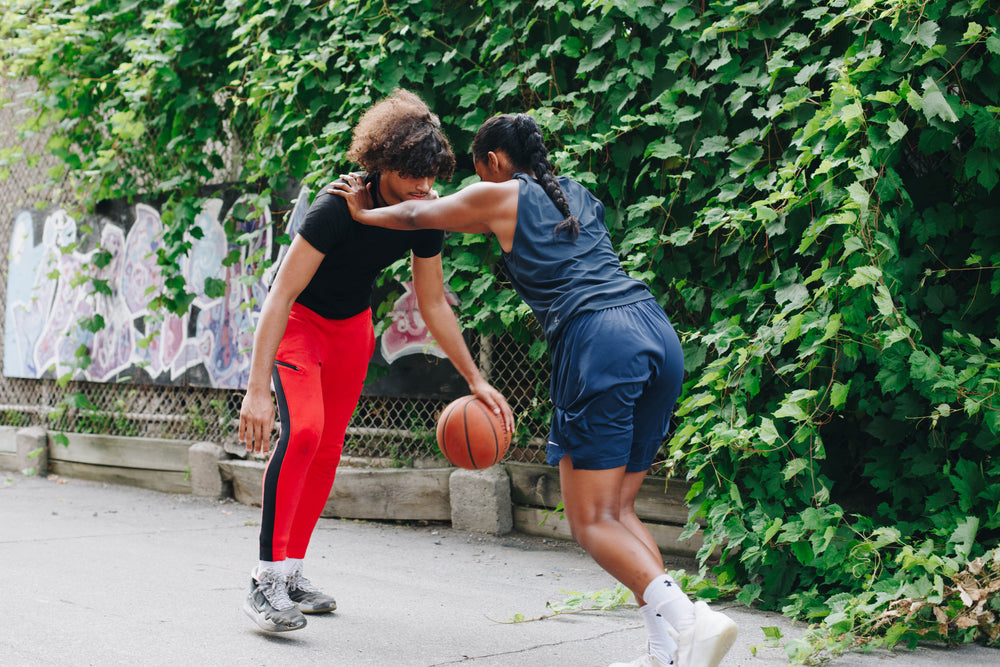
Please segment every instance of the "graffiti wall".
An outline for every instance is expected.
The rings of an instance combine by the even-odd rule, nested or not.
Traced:
[[[151,302],[164,291],[167,278],[155,261],[165,231],[157,208],[144,204],[127,207],[122,215],[98,216],[81,224],[62,210],[22,211],[16,215],[10,245],[3,371],[6,376],[24,378],[59,378],[69,374],[73,379],[100,382],[134,382],[244,389],[248,377],[253,334],[267,288],[288,246],[276,247],[269,210],[247,222],[235,222],[242,244],[228,242],[224,229],[233,206],[223,198],[208,199],[196,219],[191,251],[179,266],[193,299],[188,312],[178,316],[150,309]],[[405,356],[443,356],[426,330],[409,287],[404,284],[404,294],[393,307],[393,323],[381,338],[381,355],[388,363]],[[309,192],[301,190],[288,220],[287,231],[292,238],[309,205]],[[209,296],[205,288],[207,279],[225,282],[224,295]],[[264,272],[264,260],[276,257],[274,265]],[[223,263],[235,249],[239,261]],[[98,316],[103,319],[103,327],[90,326]]]

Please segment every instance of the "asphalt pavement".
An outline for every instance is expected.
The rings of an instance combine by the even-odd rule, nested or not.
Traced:
[[[455,530],[447,524],[421,525],[321,519],[306,559],[305,575],[339,601],[336,613],[309,616],[305,629],[276,635],[262,631],[241,611],[256,553],[259,509],[236,503],[73,479],[24,477],[16,473],[0,473],[0,666],[45,665],[322,665],[424,667],[461,664],[473,667],[600,667],[639,656],[646,637],[635,607],[554,615],[547,603],[562,603],[574,592],[609,591],[616,583],[572,542],[523,535],[491,536]],[[805,628],[778,615],[730,604],[717,604],[739,624],[740,635],[721,667],[766,667],[789,664],[782,648],[767,647],[762,627],[777,626],[787,638],[800,635]],[[930,646],[897,653],[852,654],[833,661],[833,667],[954,665],[964,667],[1000,665],[1000,651],[970,645],[952,650]],[[693,562],[673,559],[667,569],[695,567]]]

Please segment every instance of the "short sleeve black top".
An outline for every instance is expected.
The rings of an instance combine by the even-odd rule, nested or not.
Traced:
[[[295,301],[327,319],[346,319],[362,312],[371,306],[374,282],[384,269],[409,251],[418,257],[427,258],[440,254],[443,246],[443,232],[436,230],[400,231],[362,225],[351,217],[345,200],[338,195],[327,193],[325,187],[311,205],[296,234],[325,255],[313,278]]]

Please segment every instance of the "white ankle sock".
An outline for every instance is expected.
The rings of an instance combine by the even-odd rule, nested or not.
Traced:
[[[653,579],[647,586],[643,594],[644,601],[650,606],[670,624],[678,634],[694,625],[694,605],[681,589],[680,585],[667,574],[663,574]]]
[[[295,558],[286,558],[285,562],[285,574],[290,575],[297,570],[300,572],[302,571],[303,563],[303,559]]]
[[[265,570],[271,570],[283,574],[283,561],[268,561],[260,560],[255,575],[258,579]]]
[[[668,632],[669,625],[665,619],[656,612],[652,605],[647,604],[639,608],[640,613],[647,628],[649,647],[650,652],[661,662],[667,665],[673,664],[677,649],[677,644]]]

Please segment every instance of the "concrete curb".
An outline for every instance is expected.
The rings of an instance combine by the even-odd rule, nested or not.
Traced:
[[[523,533],[573,540],[557,508],[560,501],[558,470],[543,464],[505,463],[481,471],[442,466],[431,458],[412,468],[378,467],[392,462],[343,460],[323,516],[329,518],[401,521],[451,522],[454,527],[476,533],[504,535],[514,530]],[[206,441],[190,443],[161,439],[66,433],[56,445],[46,430],[38,426],[21,429],[6,429],[0,435],[0,467],[27,474],[55,473],[62,476],[216,499],[232,498],[245,505],[260,507],[265,461],[239,458],[218,444]],[[683,498],[688,486],[672,480],[668,490],[661,480],[649,480],[641,492],[636,510],[649,525],[663,553],[692,557],[701,546],[700,535],[680,541],[688,510]]]

